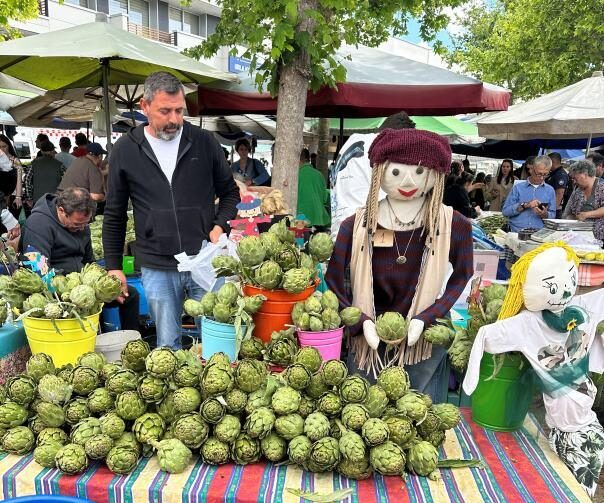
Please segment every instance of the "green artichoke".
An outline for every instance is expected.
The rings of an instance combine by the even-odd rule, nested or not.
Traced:
[[[468,336],[467,332],[464,330],[459,330],[456,334],[451,345],[448,350],[449,359],[452,367],[456,370],[463,373],[466,369],[468,364],[473,342],[472,338]]]
[[[306,419],[310,414],[316,411],[316,400],[312,399],[305,395],[303,395],[301,399],[300,405],[298,411],[301,416]]]
[[[62,404],[66,402],[70,399],[73,390],[72,386],[59,377],[51,374],[47,374],[40,377],[37,391],[42,400],[52,403],[58,404]]]
[[[278,435],[287,440],[290,440],[298,436],[303,434],[305,420],[298,414],[295,413],[277,417],[275,421],[274,429]]]
[[[100,421],[96,418],[90,417],[84,419],[75,425],[72,429],[70,435],[70,439],[72,443],[78,444],[83,446],[87,440],[93,436],[101,433]]]
[[[364,404],[372,418],[378,418],[382,416],[388,405],[389,401],[387,394],[379,385],[373,385],[369,387]]]
[[[165,347],[161,347],[152,350],[145,359],[145,366],[147,371],[151,376],[163,379],[170,377],[177,367],[178,361],[171,349]]]
[[[285,272],[292,269],[300,267],[300,253],[295,247],[290,244],[283,244],[280,249],[275,255],[274,259]]]
[[[35,434],[33,435],[38,435],[41,431],[47,428],[46,424],[37,416],[33,416],[28,420],[27,427]],[[0,432],[0,436],[1,436],[3,432],[1,430]]]
[[[460,423],[461,419],[461,415],[459,409],[455,405],[447,403],[442,403],[440,404],[436,404],[431,407],[432,411],[437,417],[440,423],[439,429],[446,430],[454,428]]]
[[[325,437],[329,436],[331,426],[328,418],[322,412],[313,412],[305,418],[304,427],[304,434],[313,442]]]
[[[261,388],[261,389],[250,394],[247,398],[245,409],[245,413],[248,415],[252,413],[252,411],[260,407],[266,407],[271,405],[271,396],[273,395],[267,394],[266,388]]]
[[[263,295],[254,295],[252,296],[248,296],[244,297],[244,310],[249,314],[254,314],[259,311],[262,306],[264,301],[268,299]]]
[[[167,424],[172,423],[176,416],[176,411],[174,405],[174,391],[168,391],[165,396],[163,400],[156,406],[158,412],[162,417]]]
[[[78,474],[86,470],[88,463],[88,459],[84,447],[75,443],[71,443],[60,448],[57,452],[55,458],[57,468],[62,472],[71,475]]]
[[[124,420],[120,417],[116,413],[112,411],[105,414],[99,418],[100,428],[101,426],[101,432],[106,435],[115,440],[119,439],[125,431],[125,424]]]
[[[44,310],[43,317],[47,319],[60,319],[63,315],[63,307],[57,302],[51,302],[44,305]]]
[[[55,443],[63,445],[67,443],[69,439],[68,435],[62,429],[58,428],[44,428],[38,435],[36,442],[37,446],[47,443]]]
[[[114,407],[114,398],[109,391],[105,388],[97,388],[90,393],[88,397],[88,407],[91,413],[96,415],[100,415],[110,410]]]
[[[192,299],[187,299],[184,301],[183,308],[184,312],[189,316],[194,317],[199,317],[204,314],[204,310],[202,305],[199,301]]]
[[[158,403],[162,400],[168,391],[168,384],[165,380],[148,375],[144,375],[138,382],[138,393],[145,402],[153,404]]]
[[[358,433],[351,431],[345,431],[341,436],[339,440],[339,449],[342,457],[351,461],[361,462],[366,456],[366,450],[364,440]]]
[[[377,379],[377,383],[386,393],[390,401],[395,401],[402,397],[410,388],[409,378],[407,372],[401,367],[390,367],[381,371]]]
[[[423,440],[430,442],[434,447],[438,448],[445,442],[446,436],[445,432],[441,430],[435,430],[427,435],[426,437],[423,437]]]
[[[452,337],[454,333],[451,329],[443,325],[437,324],[430,327],[424,331],[423,336],[424,340],[432,344],[439,345],[448,345],[451,341]]]
[[[340,394],[344,402],[349,403],[362,403],[366,399],[369,387],[368,381],[359,375],[354,375],[346,378],[340,386]]]
[[[192,453],[189,448],[176,438],[159,441],[153,441],[151,442],[153,446],[157,451],[158,462],[161,470],[170,473],[176,474],[184,472],[187,468],[192,458]]]
[[[208,363],[204,369],[200,379],[201,389],[205,395],[211,397],[216,396],[220,396],[232,389],[234,382],[234,374],[230,364],[226,365]]]
[[[145,402],[136,391],[125,391],[117,396],[115,402],[115,412],[124,420],[134,420],[146,412],[147,405]]]
[[[247,394],[242,391],[238,389],[234,388],[228,392],[224,396],[227,412],[231,414],[238,414],[245,410],[246,403],[248,398]]]
[[[20,375],[11,378],[6,382],[5,387],[6,395],[7,399],[21,405],[26,406],[32,402],[36,396],[37,387],[36,382],[34,379],[26,375]]]
[[[266,251],[263,246],[261,239],[257,236],[246,236],[238,243],[236,252],[242,264],[247,267],[252,267],[261,264],[264,260],[266,256]]]
[[[391,441],[387,441],[382,444],[371,448],[370,453],[370,463],[374,470],[383,475],[388,476],[399,476],[403,474],[405,467],[405,455],[402,449],[397,445]]]
[[[309,320],[309,330],[313,332],[319,332],[327,329],[324,326],[322,318],[318,317],[319,316],[310,315]]]
[[[138,462],[139,453],[131,447],[115,445],[108,453],[105,460],[106,464],[110,471],[116,474],[127,474],[133,471]]]
[[[289,366],[288,366],[283,375],[287,384],[292,388],[299,391],[302,391],[310,384],[312,375],[309,369],[304,365],[299,363],[295,363]]]
[[[207,292],[202,298],[199,302],[203,316],[211,316],[214,308],[217,302],[217,298],[216,293],[212,292]]]
[[[145,370],[145,360],[151,350],[150,349],[149,344],[141,339],[136,339],[138,340],[129,341],[121,352],[121,359],[123,367],[138,372]]]
[[[174,437],[178,439],[191,449],[198,449],[207,438],[210,432],[210,428],[199,413],[189,413],[181,416],[176,419],[173,424],[173,429]]]
[[[95,286],[102,278],[107,276],[107,272],[95,262],[84,265],[84,266],[80,272],[80,276],[82,284],[91,286]]]
[[[327,233],[315,233],[310,239],[308,243],[308,250],[313,259],[319,262],[326,262],[330,258],[334,248],[334,244],[329,234]]]
[[[218,399],[214,398],[208,398],[202,402],[200,408],[200,414],[204,420],[211,424],[216,424],[225,415],[226,409],[224,405]]]
[[[441,422],[438,416],[434,413],[433,408],[429,408],[427,412],[425,417],[421,422],[417,424],[417,431],[422,437],[426,437],[429,434],[436,430],[442,430],[446,429],[442,427]]]
[[[253,359],[262,361],[265,349],[264,344],[261,339],[254,337],[250,338],[242,341],[240,348],[239,355],[239,359]]]
[[[36,407],[36,411],[38,416],[47,427],[59,427],[63,425],[65,421],[65,414],[63,409],[58,405],[47,402],[40,402]],[[1,410],[2,406],[0,406],[0,426],[2,426],[2,420],[1,418],[2,414]]]
[[[269,435],[263,438],[260,443],[262,453],[270,462],[277,463],[281,461],[286,457],[288,444],[287,441],[280,437],[275,433],[270,433]]]
[[[414,390],[409,390],[408,392],[396,401],[396,409],[413,421],[421,421],[426,415],[428,408],[420,393]]]
[[[173,397],[175,410],[177,414],[189,413],[197,410],[201,404],[201,394],[197,388],[189,387],[175,389]]]
[[[323,370],[311,375],[311,379],[305,390],[306,395],[307,395],[311,398],[316,399],[320,398],[323,394],[330,390],[329,389],[325,381],[325,375]]]
[[[34,449],[33,454],[34,461],[43,467],[48,468],[56,468],[56,463],[55,459],[56,455],[63,445],[59,443],[53,442],[45,442],[47,443],[40,444]]]
[[[73,388],[74,393],[81,396],[87,396],[100,385],[100,381],[97,371],[90,367],[76,366],[73,370],[70,383]]]
[[[181,364],[173,374],[173,378],[174,384],[178,387],[198,387],[200,380],[199,370],[192,365],[188,364]]]
[[[283,273],[279,264],[271,260],[262,263],[254,272],[254,280],[255,284],[264,289],[268,290],[272,290],[276,288],[281,284]]]
[[[78,285],[72,289],[69,293],[69,299],[71,303],[75,304],[77,308],[84,310],[88,310],[92,308],[95,304],[96,300],[96,294],[94,288],[90,286],[86,285]]]
[[[309,297],[304,301],[304,311],[310,314],[320,315],[323,308],[322,307],[321,298],[319,294],[315,293]]]
[[[376,418],[370,418],[363,424],[362,431],[362,436],[366,444],[371,448],[384,443],[389,439],[390,434],[388,426],[382,419]]]
[[[44,375],[50,374],[54,375],[55,371],[55,367],[51,357],[43,353],[36,353],[31,356],[26,364],[26,373],[36,381],[40,381],[41,377]]]
[[[305,465],[309,455],[312,447],[312,443],[310,439],[304,435],[300,435],[290,440],[288,448],[288,452],[289,460],[293,463],[301,466]]]
[[[266,353],[268,361],[274,364],[284,366],[291,364],[298,350],[297,344],[293,334],[293,330],[287,330],[279,332],[274,332],[271,336],[271,340],[267,346]]]
[[[273,233],[269,232],[265,232],[259,235],[263,247],[266,251],[267,257],[274,257],[277,252],[281,249],[281,241],[277,235]]]
[[[356,480],[363,480],[372,476],[372,470],[368,456],[367,456],[360,461],[353,461],[343,458],[337,466],[337,471],[345,477]]]
[[[345,405],[341,414],[342,422],[346,428],[355,431],[360,432],[364,424],[370,418],[368,411],[363,405],[356,403],[350,403]]]
[[[109,452],[113,446],[113,439],[107,435],[103,434],[99,434],[91,437],[85,442],[84,447],[87,456],[91,459],[96,460],[100,460],[105,459]]]
[[[78,357],[76,364],[78,366],[83,366],[92,368],[98,372],[100,372],[102,368],[107,362],[105,356],[99,353],[93,352],[88,352]]]
[[[237,438],[231,448],[231,455],[234,462],[243,465],[253,463],[259,460],[261,454],[260,441],[257,439],[251,438],[247,433],[241,433]]]
[[[77,397],[70,401],[64,406],[64,410],[65,420],[69,425],[74,425],[86,418],[91,416],[92,413],[88,406],[88,402],[86,398],[81,397]]]
[[[99,372],[99,377],[102,382],[106,382],[107,379],[114,373],[120,370],[121,370],[121,366],[115,363],[105,363]]]
[[[299,349],[294,358],[294,363],[304,365],[308,369],[311,374],[318,372],[323,362],[321,355],[317,348],[311,346],[307,346]]]
[[[329,437],[325,437],[313,443],[308,458],[308,465],[311,470],[316,472],[320,471],[327,472],[334,470],[340,461],[340,455],[339,442],[335,438]]]
[[[235,258],[231,256],[225,255],[216,255],[212,260],[212,266],[216,273],[217,277],[226,277],[233,276],[237,275],[239,271],[240,265],[239,261]]]
[[[267,375],[267,370],[265,364],[254,359],[244,359],[239,362],[235,370],[234,375],[235,385],[241,390],[247,393],[250,393],[258,390],[266,383]]]
[[[271,403],[273,409],[277,415],[284,415],[293,413],[297,411],[299,407],[301,399],[301,396],[299,392],[293,388],[288,386],[280,387],[272,396]]]
[[[391,416],[384,419],[389,431],[389,439],[400,447],[406,449],[415,438],[416,432],[411,422],[407,419],[395,416]]]
[[[142,444],[148,443],[150,444],[152,440],[157,441],[163,436],[166,426],[161,416],[156,413],[145,413],[136,419],[132,427],[132,432],[135,436],[138,442]]]
[[[362,311],[359,308],[351,306],[353,307],[348,307],[344,309],[340,312],[340,316],[342,321],[345,326],[349,327],[359,323],[362,315]]]
[[[96,297],[99,302],[108,303],[114,301],[120,296],[122,288],[121,281],[117,277],[110,275],[105,275],[98,280],[94,285],[94,289]]]
[[[343,405],[339,394],[330,391],[325,393],[318,399],[317,404],[317,410],[323,413],[329,417],[336,417],[341,413]]]
[[[293,232],[288,228],[291,223],[288,218],[284,218],[273,224],[269,229],[269,233],[273,234],[278,237],[281,243],[293,243],[295,238]]]
[[[217,299],[217,304],[223,304],[227,306],[236,306],[237,300],[241,295],[240,291],[236,284],[231,282],[225,282],[216,293]]]
[[[230,460],[230,446],[216,437],[210,437],[204,443],[201,448],[201,456],[204,462],[208,464],[217,465],[228,463]]]
[[[12,274],[12,285],[18,290],[24,293],[31,294],[41,292],[45,289],[45,285],[41,277],[36,273],[26,268],[19,268]]]
[[[230,445],[235,441],[241,431],[241,422],[239,418],[233,415],[227,414],[214,426],[214,434],[217,439],[222,442]],[[251,417],[251,415],[247,418]]]
[[[35,441],[35,437],[33,432],[25,426],[17,426],[7,430],[2,437],[1,442],[2,450],[12,454],[16,454],[20,455],[28,453],[33,449]]]
[[[294,294],[300,293],[309,287],[311,278],[309,271],[304,268],[294,268],[286,271],[283,275],[283,280],[282,287],[286,292]]]
[[[271,409],[267,407],[261,407],[256,409],[248,416],[244,426],[245,432],[252,438],[256,438],[261,439],[267,436],[271,431],[275,423],[275,415]]]
[[[427,476],[437,469],[438,461],[438,453],[437,448],[427,441],[419,441],[410,447],[408,451],[407,466],[408,470],[420,476]]]
[[[399,312],[385,312],[377,317],[375,324],[377,334],[380,339],[385,342],[391,342],[403,340],[407,335],[407,323],[404,317]]]
[[[133,433],[129,432],[124,432],[119,438],[114,441],[114,447],[124,447],[136,452],[137,456],[141,455],[142,448],[141,444],[137,441]]]

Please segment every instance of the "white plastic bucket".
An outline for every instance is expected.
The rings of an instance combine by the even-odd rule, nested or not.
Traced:
[[[138,331],[132,330],[120,330],[118,331],[108,332],[97,335],[95,350],[103,354],[106,358],[108,362],[114,362],[120,360],[121,356],[121,352],[128,342],[139,339],[141,339],[141,335]]]

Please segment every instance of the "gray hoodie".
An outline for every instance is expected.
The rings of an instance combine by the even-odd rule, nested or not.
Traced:
[[[27,252],[28,245],[48,258],[49,267],[53,268],[59,273],[79,272],[83,265],[94,261],[89,226],[82,231],[72,232],[62,226],[57,217],[56,196],[52,194],[47,194],[38,200],[33,209],[22,230],[20,245],[21,251]]]

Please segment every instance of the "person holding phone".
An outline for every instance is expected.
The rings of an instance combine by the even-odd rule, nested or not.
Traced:
[[[556,215],[556,195],[553,188],[544,182],[551,167],[551,159],[547,156],[540,156],[535,159],[531,174],[527,180],[515,184],[512,189],[504,204],[502,212],[508,219],[512,232],[518,232],[523,229],[527,228],[542,229],[544,218],[554,219]]]

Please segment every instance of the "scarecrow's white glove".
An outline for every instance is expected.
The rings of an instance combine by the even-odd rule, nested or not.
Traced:
[[[414,318],[409,322],[407,340],[407,345],[412,346],[417,343],[424,329],[424,322],[418,319]]]
[[[365,320],[363,323],[363,331],[365,339],[367,343],[373,350],[377,350],[380,340],[377,334],[376,328],[374,322],[370,320]]]

